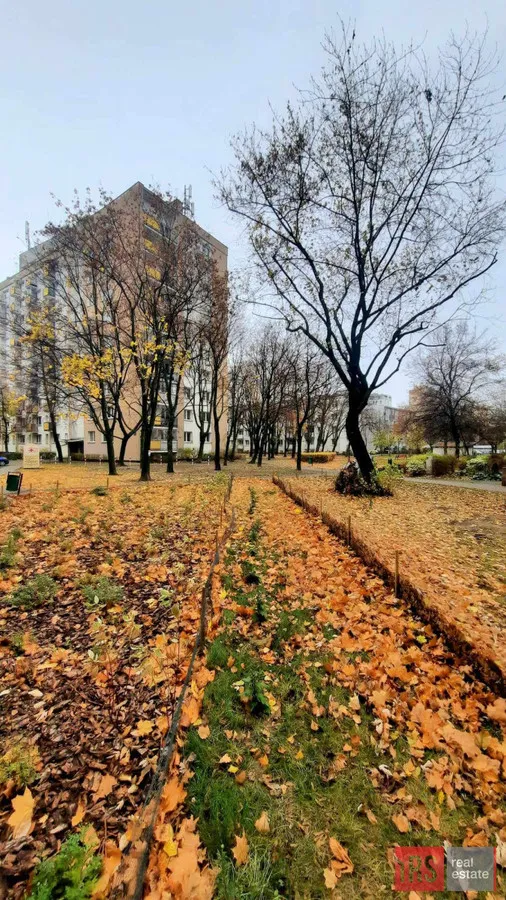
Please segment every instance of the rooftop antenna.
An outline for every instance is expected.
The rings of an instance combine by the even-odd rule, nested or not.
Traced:
[[[25,221],[25,241],[27,246],[27,250],[31,248],[30,233],[30,226],[28,221]]]
[[[186,186],[185,184],[184,190],[183,213],[189,217],[194,218],[195,210],[194,203],[192,200],[192,185]]]

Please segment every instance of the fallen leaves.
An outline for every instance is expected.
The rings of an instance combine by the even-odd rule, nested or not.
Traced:
[[[270,829],[269,817],[266,811],[263,811],[260,817],[255,821],[254,826],[256,830],[260,833],[265,834],[269,833]]]
[[[235,844],[232,850],[232,854],[238,867],[247,863],[249,856],[249,846],[244,830],[241,836],[237,835],[235,839]]]
[[[108,796],[114,788],[117,783],[117,779],[113,776],[109,774],[101,776],[98,787],[96,791],[93,795],[93,801],[95,802]]]
[[[13,811],[6,822],[13,828],[12,838],[18,838],[25,837],[30,833],[32,826],[32,819],[35,802],[30,789],[26,787],[24,793],[17,796],[12,799],[12,803]]]

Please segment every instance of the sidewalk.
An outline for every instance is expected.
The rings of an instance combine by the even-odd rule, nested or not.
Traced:
[[[503,487],[500,482],[494,481],[469,481],[462,479],[448,479],[429,477],[422,477],[418,478],[406,478],[405,481],[411,484],[424,484],[428,483],[440,486],[445,486],[500,493],[506,497],[506,487]]]

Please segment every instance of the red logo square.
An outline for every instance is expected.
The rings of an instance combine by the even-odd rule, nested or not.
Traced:
[[[440,846],[433,847],[427,846],[404,847],[396,846],[394,850],[394,862],[395,868],[394,889],[398,891],[409,891],[414,890],[423,892],[436,891],[441,891],[445,890],[444,865],[444,848]]]

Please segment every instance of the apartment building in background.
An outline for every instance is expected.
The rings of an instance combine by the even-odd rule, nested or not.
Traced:
[[[15,396],[24,398],[11,422],[9,450],[21,452],[25,443],[39,444],[41,451],[54,452],[55,447],[50,427],[49,416],[41,384],[40,369],[28,343],[21,339],[31,309],[55,296],[55,282],[48,241],[48,261],[44,262],[44,244],[20,253],[18,272],[0,283],[0,384],[9,388]],[[147,268],[156,277],[156,247],[163,231],[163,218],[186,217],[197,234],[203,253],[213,259],[219,275],[227,275],[227,247],[194,221],[190,204],[176,200],[165,202],[138,181],[112,202],[118,206],[127,205],[138,215],[140,239],[144,247]],[[200,396],[195,396],[195,383],[190,373],[185,373],[179,400],[180,409],[172,435],[168,435],[162,392],[150,449],[154,454],[166,451],[171,440],[174,452],[198,453],[200,431],[194,410],[199,410],[209,424],[204,447],[204,454],[213,452],[214,440],[210,402],[210,381],[200,380]],[[57,408],[58,434],[65,457],[75,452],[91,458],[106,456],[105,439],[84,409],[74,402],[62,401]],[[129,440],[126,460],[138,460],[140,455],[139,432]],[[226,418],[224,414],[221,424],[223,440],[226,433]],[[116,450],[118,455],[121,435],[115,435]]]

